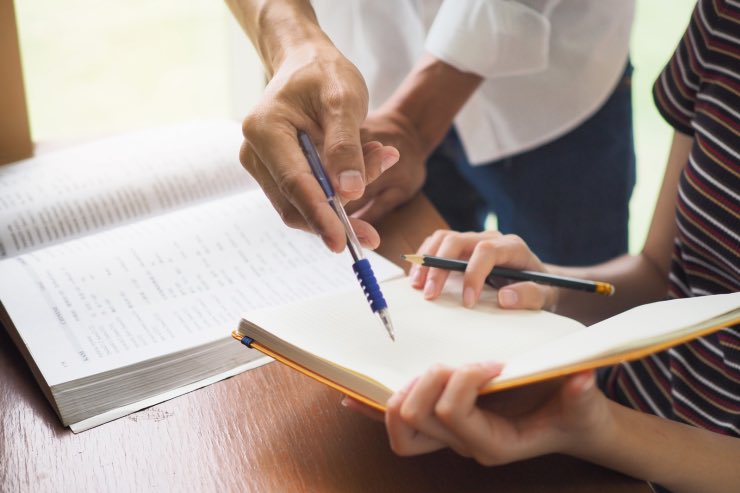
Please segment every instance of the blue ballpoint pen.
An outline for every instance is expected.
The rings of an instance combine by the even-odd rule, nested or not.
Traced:
[[[353,268],[373,312],[378,314],[391,339],[395,342],[395,336],[387,305],[368,260],[364,257],[362,249],[342,204],[336,195],[332,185],[325,172],[315,147],[310,138],[304,131],[298,131],[298,140],[311,169],[327,198],[329,204],[334,210],[343,224],[347,238],[347,246],[354,261]]]

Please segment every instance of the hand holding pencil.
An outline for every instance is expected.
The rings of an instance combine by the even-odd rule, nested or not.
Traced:
[[[450,271],[464,271],[463,305],[470,308],[478,301],[484,283],[499,288],[498,299],[500,305],[506,308],[553,309],[557,302],[558,290],[552,287],[574,289],[608,296],[614,293],[614,286],[605,282],[585,280],[554,275],[546,272],[545,267],[520,238],[514,235],[504,235],[496,231],[488,231],[480,233],[461,233],[440,230],[426,239],[419,249],[419,255],[403,255],[404,259],[413,263],[410,273],[413,286],[424,291],[425,298],[434,299],[440,294]],[[467,262],[459,259],[468,258]]]

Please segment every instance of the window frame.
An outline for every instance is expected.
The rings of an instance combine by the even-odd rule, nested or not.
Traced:
[[[29,157],[33,154],[33,144],[31,138],[20,51],[14,4],[13,0],[0,0],[0,68],[0,129],[0,164],[6,163]]]

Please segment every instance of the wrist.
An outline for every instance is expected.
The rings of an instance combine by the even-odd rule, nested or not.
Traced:
[[[596,389],[598,401],[589,414],[573,424],[572,428],[565,431],[566,438],[558,452],[596,463],[602,463],[603,457],[607,456],[613,452],[613,448],[620,442],[620,411],[624,407],[607,398],[600,390]]]
[[[336,51],[335,47],[320,27],[309,2],[264,2],[257,14],[257,32],[261,34],[256,39],[256,46],[270,78],[295,51],[312,52],[312,57],[323,51],[330,49]]]

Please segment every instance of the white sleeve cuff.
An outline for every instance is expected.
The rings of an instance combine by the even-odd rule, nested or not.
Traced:
[[[554,2],[540,1],[545,7],[542,12],[518,2],[503,0],[445,0],[437,13],[426,40],[425,47],[429,53],[461,71],[474,73],[489,79],[503,76],[527,74],[544,70],[548,63],[550,36],[550,22],[545,12],[549,13]]]

